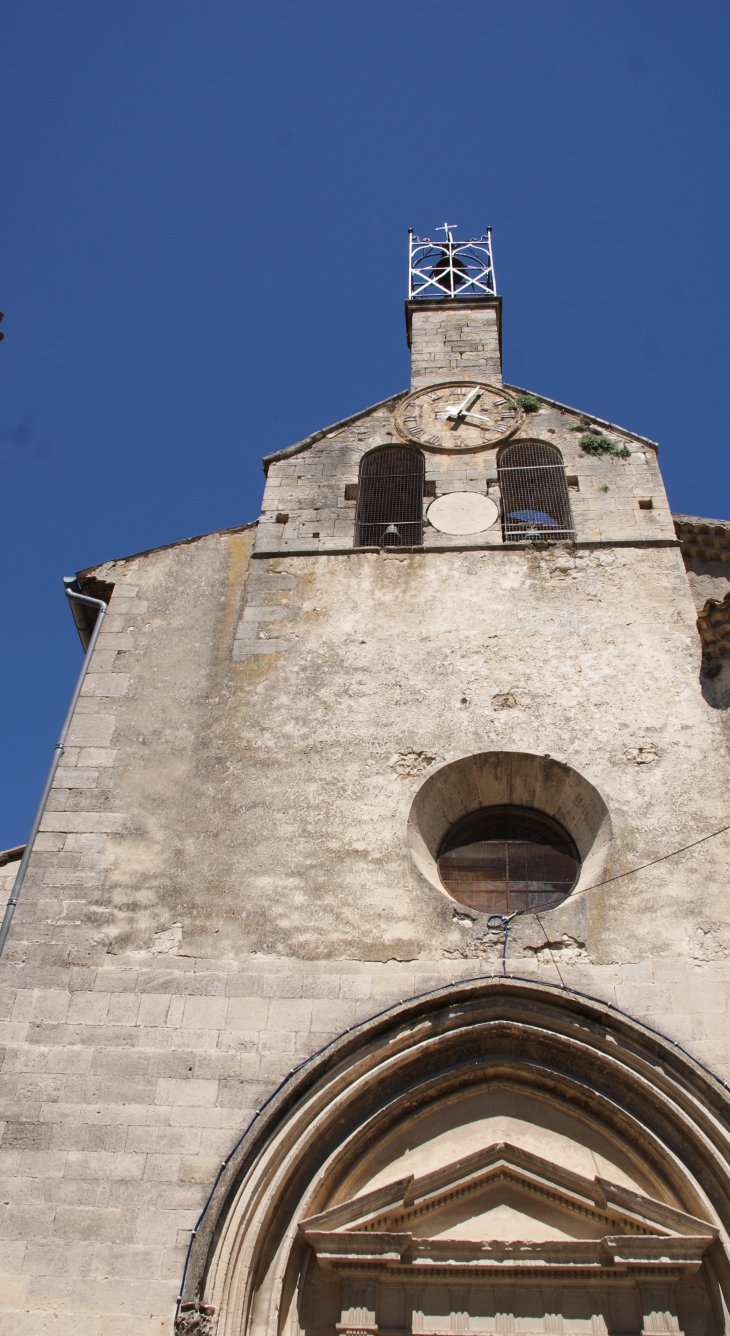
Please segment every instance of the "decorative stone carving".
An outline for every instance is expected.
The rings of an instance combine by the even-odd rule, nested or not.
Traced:
[[[516,1146],[501,1142],[419,1178],[411,1176],[355,1198],[300,1223],[300,1230],[313,1249],[321,1267],[349,1276],[345,1286],[345,1302],[359,1304],[343,1314],[341,1329],[376,1329],[372,1283],[356,1285],[353,1275],[406,1278],[417,1271],[421,1279],[441,1284],[444,1268],[482,1280],[515,1281],[539,1268],[545,1275],[557,1267],[559,1281],[568,1267],[574,1279],[592,1284],[599,1273],[602,1285],[626,1284],[632,1275],[658,1271],[664,1283],[696,1268],[718,1232],[706,1222],[597,1176],[592,1181]],[[557,1292],[545,1296],[555,1309],[545,1330],[556,1331]],[[537,1227],[537,1237],[515,1237],[515,1233]],[[670,1289],[664,1284],[661,1311],[666,1310]],[[501,1237],[488,1237],[495,1225]]]
[[[215,1336],[216,1325],[215,1320],[216,1307],[193,1301],[181,1305],[178,1316],[175,1322],[175,1330],[176,1336]]]
[[[336,1325],[336,1331],[346,1333],[350,1336],[371,1336],[378,1331],[375,1313],[375,1285],[370,1282],[361,1283],[345,1280],[342,1285],[342,1303],[341,1320]]]
[[[721,1222],[712,1202],[730,1185],[730,1114],[725,1093],[661,1039],[600,1004],[516,980],[488,980],[455,986],[400,1007],[341,1041],[294,1076],[266,1123],[258,1122],[219,1185],[221,1203],[236,1201],[214,1240],[215,1211],[196,1233],[205,1272],[192,1252],[187,1274],[220,1313],[217,1336],[249,1336],[278,1329],[282,1336],[560,1336],[607,1336],[719,1336],[723,1329],[716,1267],[723,1251]],[[700,1147],[711,1123],[717,1149],[711,1170],[693,1148],[692,1170],[678,1158],[679,1147]],[[262,1231],[276,1219],[282,1243],[277,1252],[258,1252]],[[249,1248],[252,1259],[244,1275],[239,1260]]]

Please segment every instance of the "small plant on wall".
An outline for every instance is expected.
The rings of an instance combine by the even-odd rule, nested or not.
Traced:
[[[533,413],[538,411],[542,402],[538,396],[530,393],[522,393],[515,396],[517,401],[526,413]]]
[[[600,431],[584,432],[580,438],[580,448],[587,453],[596,456],[608,455],[624,459],[630,457],[630,450],[625,446],[620,446],[613,440]]]

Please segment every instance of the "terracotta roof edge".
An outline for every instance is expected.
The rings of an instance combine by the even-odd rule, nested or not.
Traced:
[[[701,525],[719,526],[725,528],[730,528],[730,519],[719,519],[695,516],[672,512],[672,517],[673,521],[694,526]]]

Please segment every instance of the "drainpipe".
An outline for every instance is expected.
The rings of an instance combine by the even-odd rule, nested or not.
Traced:
[[[0,927],[0,956],[4,948],[23,883],[28,864],[45,810],[56,772],[65,749],[66,738],[108,606],[103,600],[92,598],[77,592],[67,585],[65,592],[69,599],[98,609],[96,621],[91,635],[81,669],[54,751],[50,766],[19,867]]]

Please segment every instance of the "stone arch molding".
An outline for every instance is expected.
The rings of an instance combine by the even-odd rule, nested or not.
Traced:
[[[582,775],[563,762],[549,756],[509,751],[494,751],[465,756],[441,765],[428,776],[414,797],[408,818],[407,837],[414,864],[430,884],[446,895],[436,867],[438,851],[445,834],[458,820],[481,807],[510,804],[538,809],[553,817],[567,829],[577,846],[582,862],[581,873],[573,893],[600,881],[604,870],[612,836],[612,826],[607,806],[597,789]]]
[[[217,1184],[191,1247],[177,1330],[219,1336],[376,1336],[521,1333],[720,1336],[730,1302],[730,1100],[723,1086],[669,1042],[597,1000],[526,981],[493,978],[454,985],[399,1006],[346,1034],[294,1073],[253,1123]]]

